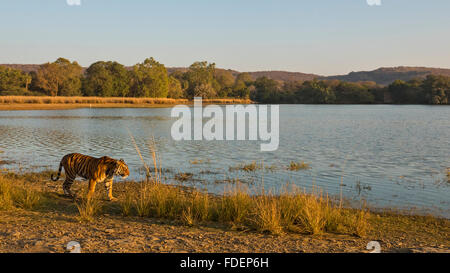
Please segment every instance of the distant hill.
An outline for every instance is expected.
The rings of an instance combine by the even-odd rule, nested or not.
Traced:
[[[301,81],[312,80],[315,78],[321,77],[319,75],[302,73],[300,72],[296,72],[276,71],[260,71],[256,72],[249,72],[253,79],[256,79],[260,77],[265,77],[280,81]]]
[[[315,78],[332,80],[334,79],[351,82],[363,82],[372,81],[382,85],[388,85],[398,79],[406,81],[416,78],[424,78],[429,74],[450,76],[450,69],[419,67],[408,67],[400,66],[402,67],[381,68],[371,71],[366,71],[352,72],[346,75],[327,76],[323,76],[298,72],[276,71],[266,71],[248,72],[254,80],[264,76],[279,81],[300,81],[311,80]],[[29,73],[38,69],[39,65],[35,64],[0,64],[2,66],[10,67],[15,69],[19,69]],[[181,67],[167,67],[169,74],[180,70],[185,72],[188,68]],[[241,72],[234,70],[229,70],[235,77]],[[127,69],[131,69],[131,67],[127,67]]]
[[[325,77],[320,77],[323,79],[334,79],[351,82],[372,81],[382,85],[388,85],[397,79],[401,80],[406,81],[410,80],[414,78],[425,78],[426,76],[431,74],[436,75],[441,75],[450,76],[450,69],[435,68],[419,67],[405,67],[380,68],[372,71],[368,71],[352,72],[346,75],[342,75]]]
[[[29,73],[35,71],[39,68],[40,65],[36,64],[0,64],[0,66],[8,67],[14,69],[18,69],[23,71],[27,73]]]

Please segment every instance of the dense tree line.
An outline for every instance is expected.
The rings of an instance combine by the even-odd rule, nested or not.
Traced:
[[[206,98],[224,98],[228,97],[249,98],[252,78],[243,74],[235,78],[231,71],[216,69],[214,64],[203,62],[195,62],[185,71],[175,71],[169,75],[165,66],[151,57],[129,68],[116,62],[108,61],[100,61],[93,64],[85,70],[76,62],[72,62],[64,58],[60,58],[54,62],[43,64],[35,71],[28,74],[16,69],[0,67],[0,95],[36,95],[59,96],[89,96],[112,97],[142,97],[165,98],[192,98],[197,95]]]
[[[287,81],[283,82],[264,77],[253,79],[249,73],[240,73],[236,75],[227,70],[216,69],[215,64],[206,62],[195,62],[189,68],[168,73],[165,66],[151,57],[129,68],[116,62],[108,61],[98,61],[85,70],[76,62],[72,62],[64,58],[60,58],[54,62],[41,65],[35,72],[25,73],[20,70],[0,66],[0,95],[28,95],[73,96],[128,97],[181,98],[191,98],[199,96],[205,98],[250,98],[259,103],[323,104],[361,104],[384,103],[411,104],[449,104],[450,86],[450,77],[430,75],[423,79],[418,78],[406,82],[398,80],[387,86],[381,86],[373,82],[347,82],[336,80]]]
[[[430,75],[423,79],[414,79],[407,82],[398,80],[387,86],[382,86],[378,85],[374,82],[361,82],[355,83],[336,80],[317,80],[298,82],[289,82],[281,83],[265,77],[257,79],[254,83],[255,91],[251,94],[251,98],[256,101],[262,103],[274,103],[281,104],[285,103],[298,104],[380,104],[384,103],[405,104],[449,104],[450,92],[450,77],[437,75]]]

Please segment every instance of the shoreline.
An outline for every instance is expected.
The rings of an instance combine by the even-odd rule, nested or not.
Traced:
[[[110,104],[0,104],[0,111],[17,111],[40,110],[71,110],[75,109],[98,108],[167,108],[172,107],[178,104],[124,104],[112,103]]]
[[[182,104],[185,105],[193,105],[193,101],[185,99],[151,98],[139,98],[97,97],[67,97],[13,96],[0,96],[0,111],[27,110],[64,110],[86,108],[164,108],[171,107]],[[251,104],[255,103],[248,99],[203,99],[203,105],[214,104],[222,105],[231,104]]]
[[[122,206],[127,199],[130,188],[137,187],[139,182],[115,183],[114,191],[119,202],[109,202],[104,199],[104,188],[101,184],[97,188],[98,195],[96,199],[101,211],[90,221],[82,221],[76,202],[63,196],[61,187],[62,181],[56,182],[48,181],[49,172],[20,174],[0,172],[0,186],[9,181],[18,189],[36,191],[41,197],[41,205],[31,208],[16,206],[7,210],[0,208],[0,252],[54,252],[64,252],[65,244],[73,240],[80,242],[83,252],[89,253],[136,252],[175,253],[202,253],[211,252],[228,253],[232,252],[253,253],[319,253],[330,252],[335,253],[350,252],[365,253],[370,252],[366,248],[368,242],[377,241],[381,244],[382,252],[424,253],[433,252],[450,253],[450,242],[448,236],[450,232],[450,220],[430,216],[408,215],[387,211],[382,212],[370,211],[367,219],[368,231],[359,236],[347,233],[322,232],[318,234],[311,234],[300,231],[284,231],[279,234],[264,232],[222,221],[206,220],[187,224],[183,219],[151,215],[145,217],[132,214],[124,215]],[[73,189],[80,193],[87,186],[86,182],[76,181]],[[192,194],[192,189],[186,188],[179,190],[187,195]],[[346,209],[348,214],[359,213],[357,209]],[[172,186],[161,185],[171,192],[177,189]]]

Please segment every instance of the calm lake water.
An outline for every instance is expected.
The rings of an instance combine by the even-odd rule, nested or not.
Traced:
[[[174,178],[177,173],[192,173],[192,179],[183,183],[219,193],[229,186],[229,182],[237,179],[252,186],[278,190],[287,183],[295,184],[309,191],[317,186],[330,195],[339,195],[341,189],[345,197],[353,201],[366,200],[371,207],[415,208],[420,211],[450,218],[450,184],[446,176],[446,169],[450,167],[450,107],[419,106],[357,105],[352,106],[334,105],[281,105],[280,110],[280,145],[276,152],[260,152],[260,142],[244,141],[186,141],[176,142],[171,139],[170,130],[175,119],[170,117],[171,108],[129,109],[90,109],[35,111],[0,111],[0,159],[10,163],[0,167],[18,170],[35,170],[50,169],[57,170],[60,159],[67,153],[78,152],[94,156],[107,155],[117,159],[122,158],[129,164],[132,180],[145,178],[141,162],[129,137],[127,127],[131,132],[148,163],[152,162],[148,144],[154,136],[167,183],[179,183]],[[265,165],[265,169],[254,172],[230,171],[229,168],[254,162]],[[303,161],[310,164],[311,170],[293,171],[286,170],[291,161]]]

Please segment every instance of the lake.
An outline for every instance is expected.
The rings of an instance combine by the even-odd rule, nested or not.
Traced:
[[[68,153],[78,152],[98,157],[107,155],[117,159],[123,158],[130,167],[131,174],[129,179],[145,179],[145,173],[128,132],[132,133],[146,161],[152,166],[152,158],[148,144],[154,137],[166,183],[180,183],[207,189],[218,194],[238,180],[252,187],[271,189],[276,192],[289,182],[309,191],[315,188],[331,195],[339,195],[341,191],[346,198],[357,203],[364,199],[372,207],[411,209],[416,211],[450,218],[450,185],[445,170],[450,167],[450,106],[350,105],[280,105],[280,137],[279,150],[272,152],[261,152],[259,141],[173,141],[170,134],[171,126],[176,119],[170,117],[171,108],[135,108],[11,111],[0,111],[0,159],[7,162],[0,167],[22,171],[51,169],[56,171],[61,157]],[[264,167],[254,172],[245,172],[234,167],[254,162]],[[308,163],[311,169],[294,171],[287,169],[291,161]],[[175,178],[186,172],[187,181],[181,182]]]

